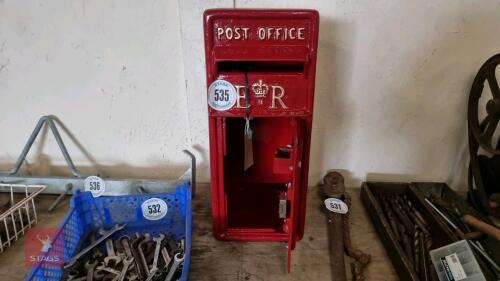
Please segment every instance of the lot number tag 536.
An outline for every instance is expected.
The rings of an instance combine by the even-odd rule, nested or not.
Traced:
[[[342,214],[346,214],[348,211],[348,207],[342,200],[335,198],[328,198],[324,200],[325,206],[329,211]]]
[[[143,216],[148,220],[159,220],[165,217],[167,213],[168,209],[167,203],[162,199],[158,198],[150,198],[142,203],[141,207]]]
[[[89,191],[92,193],[93,197],[99,197],[104,194],[105,190],[105,183],[103,179],[97,176],[90,176],[85,179],[84,184],[85,191]]]

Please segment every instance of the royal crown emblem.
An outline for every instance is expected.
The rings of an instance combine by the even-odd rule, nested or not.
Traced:
[[[252,84],[252,89],[254,93],[256,98],[265,98],[269,90],[269,86],[266,84],[260,79],[257,83]]]

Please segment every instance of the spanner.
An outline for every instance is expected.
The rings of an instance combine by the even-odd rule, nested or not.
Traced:
[[[116,224],[113,228],[100,238],[77,254],[67,262],[64,266],[65,269],[70,267],[75,264],[77,260],[99,245],[101,243],[118,231],[123,229],[124,227],[125,229],[126,224]]]
[[[164,268],[167,269],[172,259],[169,254],[166,248],[162,248],[161,251],[162,256],[164,260],[165,265]]]
[[[119,281],[123,281],[127,272],[128,269],[131,264],[133,263],[134,259],[135,258],[127,258],[123,260],[123,268],[120,275],[119,276],[116,280]]]
[[[156,244],[154,255],[153,264],[151,271],[150,270],[151,275],[154,275],[158,268],[157,266],[158,264],[158,258],[160,253],[160,249],[161,243],[165,236],[163,234],[159,234],[159,236],[158,237],[154,237],[153,240],[154,242],[155,240]]]
[[[130,247],[131,252],[133,257],[134,257],[134,261],[137,274],[138,274],[141,279],[141,280],[147,277],[147,272],[142,268],[140,258],[139,251],[138,253],[137,248],[138,244],[142,241],[142,238],[137,234],[136,233],[136,237],[131,240]]]
[[[165,279],[165,281],[171,281],[180,264],[184,261],[184,255],[180,253],[176,253],[178,254],[175,254],[173,263]]]
[[[143,245],[150,241],[151,241],[151,237],[149,233],[145,233],[144,235],[144,239],[138,244],[137,248],[142,264],[143,267],[146,274],[143,277],[145,278],[149,276],[149,269],[148,265],[146,261],[146,258],[142,249]]]
[[[124,249],[127,256],[128,257],[133,257],[130,247],[130,238],[126,235],[119,238],[119,241],[122,245]]]
[[[106,266],[103,264],[102,264],[98,266],[97,265],[96,270],[105,271],[108,273],[111,273],[116,275],[119,276],[121,272],[120,271],[110,267]]]
[[[85,266],[84,266],[87,272],[87,278],[86,276],[87,281],[93,281],[94,271],[95,268],[98,262],[96,261],[98,260],[93,260],[93,262],[92,263],[89,259],[85,264]]]
[[[71,269],[73,270],[69,271],[68,276],[68,280],[73,280],[77,278],[80,274],[81,273],[77,270],[75,269]]]

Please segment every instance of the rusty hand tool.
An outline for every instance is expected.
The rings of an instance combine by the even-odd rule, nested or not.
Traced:
[[[471,226],[492,237],[499,241],[500,241],[500,229],[496,227],[481,220],[480,220],[475,217],[471,215],[464,215],[463,218],[464,222],[468,225]]]
[[[149,233],[145,233],[144,235],[144,239],[137,245],[137,250],[140,258],[140,262],[139,264],[143,267],[144,273],[143,278],[147,278],[150,274],[149,272],[149,268],[148,264],[146,260],[145,254],[143,248],[150,240],[151,242],[151,236]]]
[[[402,224],[398,224],[398,226],[402,235],[403,246],[406,256],[410,262],[410,263],[413,267],[414,263],[413,254],[412,245],[410,241],[409,235],[407,233],[405,228]]]
[[[126,224],[117,224],[110,230],[106,232],[106,234],[101,237],[92,244],[83,249],[82,251],[77,254],[67,262],[64,266],[64,268],[68,268],[75,264],[77,260],[86,254],[90,251],[95,248],[101,243],[118,231],[124,228],[125,228]]]
[[[406,230],[409,235],[413,235],[414,229],[413,223],[403,210],[400,204],[398,204],[394,198],[389,198],[388,203],[389,201],[389,206],[393,208],[392,209],[393,213],[395,213],[399,220],[405,227]]]
[[[413,258],[414,264],[414,268],[417,274],[419,274],[420,270],[421,254],[422,254],[420,251],[420,233],[417,229],[414,233],[413,242],[413,246],[414,260]]]
[[[184,255],[180,253],[178,253],[174,255],[173,263],[169,270],[167,275],[165,279],[165,281],[171,281],[175,273],[178,269],[181,264],[183,263],[184,259]]]
[[[85,266],[84,266],[87,272],[87,273],[86,277],[87,281],[93,281],[94,274],[94,270],[97,265],[97,260],[93,260],[93,261],[88,260],[85,264]]]
[[[356,248],[352,244],[350,233],[350,217],[348,213],[346,213],[343,220],[344,226],[344,247],[347,254],[356,261],[350,264],[350,266],[354,281],[361,281],[365,280],[363,273],[364,268],[370,263],[371,259],[371,255],[367,254]],[[346,192],[344,196],[344,201],[350,210],[351,204],[351,199],[350,195]]]
[[[328,220],[328,224],[330,252],[330,260],[332,275],[338,281],[345,281],[347,280],[345,268],[344,251],[344,244],[343,215],[338,213],[333,212],[326,210]],[[323,183],[320,187],[325,198],[335,198],[340,199],[344,196],[345,190],[343,177],[337,172],[329,172],[323,179]]]
[[[429,264],[428,262],[430,259],[429,253],[428,253],[425,240],[424,235],[419,235],[420,243],[419,241],[421,257],[420,265],[421,267],[420,272],[421,280],[424,281],[429,281]]]
[[[138,275],[140,280],[143,280],[147,278],[147,274],[144,270],[142,266],[141,259],[140,255],[137,249],[139,243],[144,239],[137,234],[136,235],[132,240],[131,239],[130,248],[131,252],[133,257],[134,257],[135,267],[137,274]]]
[[[488,200],[488,206],[492,216],[494,216],[500,218],[500,193],[495,193],[491,194]]]
[[[397,225],[395,216],[392,212],[392,211],[388,205],[384,196],[380,194],[379,198],[382,209],[386,218],[397,241],[402,242],[402,238],[398,228]]]

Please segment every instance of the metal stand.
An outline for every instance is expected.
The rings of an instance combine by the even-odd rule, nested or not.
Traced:
[[[43,116],[38,122],[17,160],[14,167],[9,171],[0,171],[0,183],[30,185],[44,185],[48,187],[43,190],[43,194],[71,194],[78,189],[83,189],[85,178],[91,175],[78,172],[67,150],[56,126],[55,117],[51,116]],[[68,167],[74,177],[53,177],[19,176],[17,175],[23,163],[35,140],[45,123],[47,123],[56,140],[59,147],[64,157]],[[167,180],[135,179],[103,179],[106,186],[106,190],[102,196],[115,196],[139,193],[141,191],[147,193],[157,193],[174,191],[176,186],[180,182],[189,182],[192,188],[193,197],[195,193],[196,157],[189,150],[182,150],[189,156],[191,161],[190,166],[179,179]],[[67,188],[71,186],[74,188]]]

